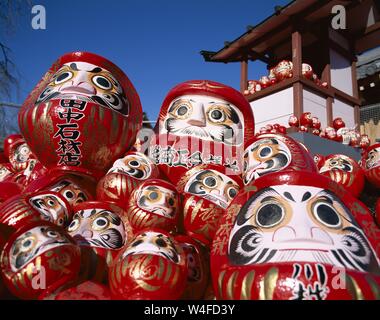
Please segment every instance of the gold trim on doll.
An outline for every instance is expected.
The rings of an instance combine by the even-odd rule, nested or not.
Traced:
[[[327,159],[319,171],[321,173],[332,170],[341,170],[347,172],[351,172],[353,171],[353,167],[352,160],[344,155],[340,155]]]
[[[328,190],[307,186],[282,185],[269,187],[261,190],[251,197],[238,214],[229,239],[228,259],[235,265],[244,265],[287,262],[315,262],[332,265],[358,271],[379,273],[379,263],[364,233],[354,221],[350,212],[337,196]]]

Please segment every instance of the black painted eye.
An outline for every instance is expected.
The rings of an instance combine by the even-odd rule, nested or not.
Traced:
[[[343,164],[343,170],[347,172],[351,172],[353,169],[351,165],[347,164]]]
[[[342,221],[339,215],[336,211],[331,205],[324,202],[321,202],[314,205],[313,209],[313,213],[315,217],[319,222],[328,227],[333,228],[337,228],[341,227],[342,223]]]
[[[167,247],[167,243],[162,239],[160,238],[156,240],[156,244],[160,247]]]
[[[50,198],[47,202],[48,205],[52,207],[55,205],[55,201],[51,199]]]
[[[269,147],[261,147],[263,148],[259,149],[259,153],[260,157],[265,158],[267,158],[271,156],[272,154],[272,149]]]
[[[142,240],[137,240],[130,245],[133,247],[135,247],[139,245],[145,241]]]
[[[129,165],[132,167],[137,167],[141,164],[137,161],[135,160],[133,160],[129,162]]]
[[[170,206],[172,206],[176,203],[175,202],[173,198],[169,198],[168,202]]]
[[[69,71],[66,71],[61,73],[55,78],[54,83],[56,85],[58,85],[66,81],[67,81],[73,77],[73,73]]]
[[[335,159],[334,161],[331,161],[331,165],[334,166],[338,165],[338,163]]]
[[[154,191],[149,194],[149,199],[154,200],[156,200],[159,196],[160,195],[156,192]]]
[[[260,207],[257,212],[256,217],[256,221],[258,225],[264,228],[269,228],[274,226],[278,224],[283,220],[285,215],[283,207],[276,203],[267,203]]]
[[[235,187],[230,187],[227,192],[229,197],[232,199],[237,195],[238,191]]]
[[[204,185],[210,188],[212,188],[216,186],[217,184],[217,182],[215,178],[213,177],[206,177],[203,181]]]
[[[74,193],[71,191],[68,191],[64,192],[64,195],[67,200],[68,198],[68,200],[73,198],[74,197]]]
[[[79,221],[78,219],[74,219],[70,224],[68,228],[68,232],[73,232],[78,229],[79,225]]]
[[[51,238],[56,238],[60,235],[55,231],[50,230],[47,232],[47,236]]]
[[[104,90],[108,90],[112,88],[112,84],[106,77],[98,75],[97,75],[92,78],[92,82],[98,87]]]
[[[243,171],[246,172],[248,168],[248,162],[246,161],[244,161],[244,164]]]
[[[224,112],[222,110],[216,109],[214,109],[208,112],[209,119],[213,122],[221,122],[225,121],[226,118]]]
[[[64,222],[65,221],[61,218],[57,221],[57,225],[59,226],[63,226]]]
[[[33,247],[35,244],[35,239],[33,237],[30,237],[26,238],[26,239],[22,241],[21,246],[21,251],[24,252],[28,251],[33,248]]]
[[[105,229],[109,224],[109,222],[106,218],[102,217],[98,217],[100,218],[95,219],[93,223],[92,224],[92,228],[97,231]]]
[[[184,118],[189,114],[190,110],[190,106],[186,104],[183,104],[178,106],[175,112],[175,115],[179,117],[180,118]]]

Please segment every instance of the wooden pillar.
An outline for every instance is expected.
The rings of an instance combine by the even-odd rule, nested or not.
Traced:
[[[327,83],[329,88],[331,88],[331,68],[330,53],[329,27],[327,24],[322,30],[320,34],[320,42],[322,47],[321,50],[323,50],[323,58],[325,65],[322,71],[321,80]],[[333,101],[334,101],[333,97],[326,97],[326,110],[327,126],[332,126],[333,120]]]
[[[240,89],[241,93],[245,93],[244,92],[248,87],[248,62],[247,60],[243,60],[242,62],[241,60],[241,70],[240,85]]]
[[[292,53],[293,73],[293,77],[298,77],[302,76],[302,39],[301,34],[298,30],[292,31]],[[303,112],[303,87],[302,83],[298,82],[293,84],[293,100],[294,108],[293,113],[299,118]]]
[[[351,64],[351,68],[352,82],[353,95],[355,98],[359,98],[358,84],[357,81],[356,65],[356,61],[354,59]],[[356,126],[359,131],[360,129],[360,106],[358,105],[354,105],[354,116],[355,126]]]

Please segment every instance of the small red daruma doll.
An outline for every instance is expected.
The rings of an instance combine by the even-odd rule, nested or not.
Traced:
[[[287,60],[282,60],[284,61],[279,62],[277,66],[275,68],[274,73],[278,81],[281,81],[287,78],[291,78],[293,75],[293,64],[292,62]]]
[[[9,150],[6,152],[9,152],[9,162],[10,162],[12,166],[14,171],[17,172],[24,170],[27,168],[29,159],[35,155],[32,155],[31,151],[24,138],[20,135],[19,134],[17,139],[16,137],[9,146]]]
[[[306,171],[282,171],[265,176],[255,181],[251,188],[242,190],[231,204],[227,213],[220,222],[220,226],[215,235],[211,251],[211,267],[214,289],[218,299],[275,300],[298,300],[377,299],[380,280],[379,251],[380,230],[375,226],[368,208],[340,186],[324,176]]]
[[[18,115],[19,127],[32,151],[41,163],[50,170],[55,170],[69,172],[78,172],[99,178],[104,175],[114,161],[122,156],[135,141],[136,135],[142,124],[142,110],[138,95],[134,87],[123,71],[110,61],[100,56],[87,52],[73,52],[61,56],[52,66],[26,99]]]
[[[261,89],[263,89],[269,87],[271,84],[272,86],[272,84],[268,76],[262,76],[259,81],[260,81]]]
[[[333,120],[333,126],[336,131],[340,129],[341,128],[346,127],[345,122],[341,119],[343,118],[338,117]]]
[[[155,129],[156,136],[150,141],[149,156],[158,166],[161,172],[165,174],[172,183],[176,185],[180,177],[190,169],[201,164],[212,164],[223,165],[234,173],[239,174],[241,162],[240,160],[244,149],[244,140],[254,136],[254,119],[252,109],[245,97],[238,91],[223,84],[207,80],[193,80],[179,84],[170,91],[163,102]]]
[[[371,146],[365,151],[362,157],[361,164],[365,172],[366,179],[376,188],[380,188],[380,143]]]
[[[303,112],[301,116],[299,121],[301,126],[304,126],[308,128],[313,126],[313,121],[312,116],[310,112]]]
[[[288,123],[290,127],[299,127],[299,122],[298,118],[294,115],[293,115],[289,117]]]
[[[335,129],[331,127],[326,127],[325,130],[327,139],[334,141],[337,139],[337,134]]]
[[[119,251],[127,241],[127,237],[132,237],[131,232],[127,232],[122,220],[123,212],[121,208],[111,203],[95,201],[88,201],[80,204],[74,207],[75,213],[67,231],[81,249],[82,263],[81,278],[103,282],[108,281],[108,269],[111,265],[116,257]]]
[[[313,74],[313,70],[311,66],[310,65],[306,63],[302,63],[302,74],[305,78],[310,79],[312,79]]]
[[[137,189],[133,191],[129,200],[123,207],[126,212],[126,217],[134,232],[139,231],[145,228],[150,228],[154,227],[169,231],[176,231],[181,212],[179,195],[174,185],[164,180],[158,179],[148,179],[140,185]]]
[[[361,149],[366,150],[370,145],[370,140],[367,134],[362,134],[360,140],[360,148],[363,148]]]
[[[57,288],[65,283],[76,281],[80,267],[80,250],[69,235],[60,228],[48,222],[40,222],[27,225],[17,230],[9,239],[5,245],[0,258],[2,276],[5,284],[11,293],[15,296],[21,299],[36,299],[46,288]]]
[[[185,300],[198,300],[203,298],[209,281],[209,255],[208,250],[202,245],[198,242],[193,239],[189,236],[185,235],[177,235],[175,238],[184,251],[186,258],[186,264],[188,273],[187,276],[187,283],[186,288],[181,298]]]
[[[10,179],[14,174],[14,172],[11,164],[9,163],[3,163],[1,164],[0,165],[0,182],[7,181],[5,180],[10,180]]]
[[[321,127],[321,123],[318,117],[312,117],[312,128],[318,129],[318,131]]]
[[[136,300],[175,300],[181,297],[185,289],[187,277],[186,257],[180,245],[168,232],[158,229],[145,229],[136,234],[134,238],[120,253],[110,270],[109,281],[113,299]]]
[[[144,154],[139,152],[131,151],[126,153],[124,157],[115,161],[112,167],[104,177],[100,179],[96,191],[98,200],[105,201],[111,201],[123,206],[128,200],[133,190],[134,190],[147,179],[158,178],[160,177],[160,173],[158,167],[153,163],[151,159]]]
[[[345,188],[354,196],[358,198],[364,188],[365,180],[364,172],[357,162],[351,158],[341,154],[333,154],[325,157],[323,165],[320,167],[319,172],[324,175],[341,185]]]
[[[315,165],[309,153],[300,143],[288,136],[277,134],[262,134],[248,141],[247,142],[244,154],[243,179],[244,184],[248,185],[253,181],[267,174],[287,169],[298,170],[306,170],[316,171]]]
[[[11,198],[4,202],[0,207],[0,223],[19,228],[32,222],[41,221],[48,221],[62,227],[67,226],[72,216],[72,210],[70,205],[66,199],[63,196],[56,192],[50,191],[41,191],[39,192],[31,193],[24,195],[19,195]]]
[[[200,165],[190,170],[182,177],[177,185],[178,191],[183,194],[183,205],[184,227],[187,234],[207,246],[209,246],[219,222],[225,211],[242,186],[242,182],[240,176],[236,175],[226,175],[225,170],[222,166],[208,165]]]
[[[325,157],[323,155],[319,154],[315,154],[313,158],[315,164],[318,169],[318,170],[323,166],[325,159]]]

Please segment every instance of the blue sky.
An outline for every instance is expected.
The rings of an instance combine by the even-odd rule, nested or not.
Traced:
[[[210,79],[230,85],[238,89],[240,65],[235,63],[228,64],[206,63],[198,52],[202,50],[219,50],[225,41],[231,41],[244,32],[247,25],[255,25],[274,12],[274,5],[286,5],[289,0],[228,0],[186,0],[110,0],[106,1],[94,0],[67,0],[63,1],[49,0],[34,0],[33,4],[45,5],[47,17],[47,30],[34,30],[31,26],[32,13],[28,11],[21,16],[13,33],[1,35],[13,52],[12,57],[21,76],[21,89],[19,95],[12,98],[13,102],[21,103],[54,61],[64,53],[80,50],[89,51],[106,57],[124,70],[135,86],[140,96],[144,110],[151,120],[156,120],[162,101],[169,90],[180,82],[193,79]],[[262,63],[254,62],[249,69],[249,78],[254,79],[267,72]]]

